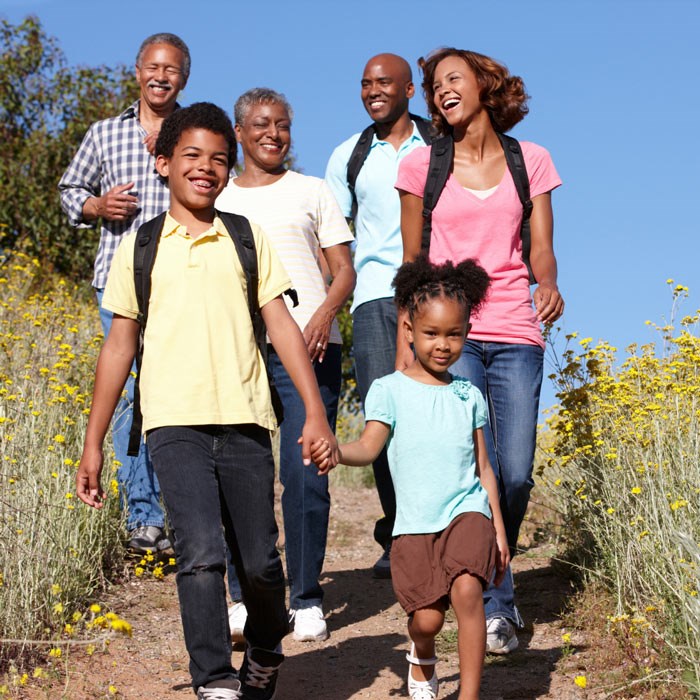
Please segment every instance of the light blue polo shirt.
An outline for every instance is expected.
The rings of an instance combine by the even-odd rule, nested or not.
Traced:
[[[396,498],[396,515],[393,535],[436,533],[445,529],[459,514],[477,511],[490,519],[491,513],[487,494],[476,473],[476,457],[473,438],[473,430],[484,427],[487,420],[486,403],[480,391],[464,378],[454,376],[449,385],[430,385],[419,382],[397,371],[373,381],[365,402],[365,418],[385,423],[391,429],[387,448],[389,465]]]
[[[391,284],[397,269],[402,264],[403,250],[400,228],[400,198],[395,188],[400,160],[417,147],[426,146],[414,122],[413,134],[397,150],[389,142],[378,140],[374,134],[368,156],[359,173],[355,188],[358,204],[355,226],[356,245],[354,258],[357,280],[351,312],[365,302],[394,296]],[[347,183],[347,163],[360,136],[360,132],[339,145],[333,152],[328,162],[325,178],[346,218],[351,216],[352,196]]]

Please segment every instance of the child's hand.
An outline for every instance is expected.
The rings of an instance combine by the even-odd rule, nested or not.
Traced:
[[[92,507],[99,509],[103,507],[106,495],[101,486],[100,481],[103,463],[103,454],[101,449],[97,449],[93,450],[85,448],[81,457],[76,477],[76,493],[80,500]]]
[[[331,460],[332,448],[326,439],[322,438],[312,444],[310,451],[311,460],[319,469],[318,474],[320,475],[328,473],[335,465],[331,464]]]
[[[496,575],[494,579],[494,586],[499,586],[503,580],[509,563],[510,563],[510,554],[507,539],[505,532],[498,533],[497,531],[496,538],[497,549],[498,551],[496,565]]]

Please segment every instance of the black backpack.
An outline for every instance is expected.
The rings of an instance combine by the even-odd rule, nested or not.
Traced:
[[[144,333],[147,322],[151,288],[151,274],[155,260],[166,211],[140,226],[137,233],[134,249],[134,280],[139,312],[138,317],[140,328],[136,359],[137,373],[134,390],[133,418],[129,437],[128,456],[138,455],[142,426],[142,418],[140,403],[139,379],[143,355]],[[232,239],[245,274],[247,290],[247,300],[256,343],[267,368],[267,358],[266,327],[260,311],[257,294],[258,286],[258,267],[255,243],[248,219],[240,215],[216,211],[216,215],[221,219]],[[270,384],[272,403],[278,423],[282,423],[283,415],[281,402],[268,369],[268,380]],[[289,295],[294,306],[298,305],[296,290],[291,289],[284,293]]]
[[[432,144],[429,165],[423,199],[423,225],[421,249],[427,254],[430,247],[432,220],[432,214],[452,168],[454,152],[454,143],[452,135],[448,134],[438,139]],[[523,207],[523,215],[520,232],[522,243],[522,257],[528,271],[530,284],[536,283],[529,260],[531,243],[530,230],[530,217],[532,210],[529,180],[520,144],[515,138],[496,132],[503,148],[507,164]]]
[[[370,151],[373,137],[377,126],[374,123],[363,130],[350,156],[347,166],[347,184],[352,196],[352,200],[351,219],[355,219],[357,212],[357,201],[355,191],[355,184],[360,171]],[[410,119],[415,122],[421,136],[427,145],[433,141],[435,135],[430,122],[419,116],[409,113]]]

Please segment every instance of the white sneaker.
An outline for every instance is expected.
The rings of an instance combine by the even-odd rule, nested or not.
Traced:
[[[236,602],[228,608],[228,616],[231,639],[232,643],[245,643],[244,629],[247,619],[247,610],[245,606],[242,602]]]
[[[239,700],[243,697],[242,694],[240,681],[235,680],[229,683],[231,687],[200,687],[197,692],[197,700]]]
[[[519,644],[516,634],[514,625],[509,619],[499,616],[487,620],[486,650],[488,653],[504,655],[518,648]]]
[[[294,610],[290,610],[290,622],[294,620],[294,627],[293,638],[298,641],[323,641],[329,637],[327,626],[321,606],[312,606],[312,607]]]

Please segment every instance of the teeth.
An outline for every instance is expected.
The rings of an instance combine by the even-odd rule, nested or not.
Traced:
[[[459,100],[457,99],[451,99],[444,102],[443,105],[444,108],[449,109],[459,104]]]
[[[198,187],[210,188],[212,185],[210,182],[202,180],[192,180],[193,184]]]

